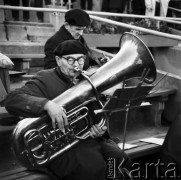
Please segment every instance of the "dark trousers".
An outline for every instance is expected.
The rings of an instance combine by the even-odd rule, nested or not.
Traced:
[[[112,158],[119,159],[120,163],[122,161],[123,157],[122,151],[113,141],[109,140],[101,140],[87,139],[75,146],[70,150],[66,152],[61,156],[58,157],[52,162],[48,165],[48,169],[58,176],[60,179],[67,180],[107,180],[107,165],[106,163],[108,158]],[[129,169],[130,165],[129,162],[128,164],[127,162],[127,166]],[[126,154],[125,157],[126,159]]]
[[[33,6],[36,7],[42,8],[43,6],[43,0],[37,0],[39,1],[35,1]],[[43,12],[37,12],[38,21],[39,20],[43,22]]]
[[[81,9],[86,9],[86,1],[87,3],[87,8],[88,10],[92,10],[92,0],[82,0],[80,1],[81,7]]]
[[[134,14],[141,15],[145,15],[145,1],[143,0],[132,0],[132,5],[131,3],[132,9]]]
[[[43,0],[38,0],[34,1],[33,7],[34,6],[35,7],[42,8],[43,6]],[[39,21],[43,22],[43,12],[37,12],[37,16]],[[45,5],[47,5],[51,4],[51,1],[49,0],[45,0]]]
[[[19,20],[19,11],[16,10],[12,10],[12,16],[15,20]],[[20,0],[11,0],[10,2],[12,6],[20,6]],[[29,18],[29,12],[27,11],[23,11],[23,18],[24,20],[28,20]],[[29,7],[29,0],[22,0],[22,5],[25,7]]]

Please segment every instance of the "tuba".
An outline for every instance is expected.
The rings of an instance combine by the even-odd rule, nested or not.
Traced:
[[[63,133],[58,129],[52,129],[51,120],[46,114],[36,118],[26,118],[19,122],[15,128],[12,137],[12,149],[18,161],[24,166],[29,168],[43,166],[75,145],[80,141],[89,137],[90,126],[89,125],[89,110],[86,106],[96,98],[98,93],[100,94],[121,82],[134,78],[142,79],[145,83],[150,84],[154,82],[156,78],[156,69],[153,57],[149,50],[142,40],[141,40],[136,36],[130,33],[125,33],[121,36],[120,43],[120,50],[112,59],[96,70],[89,78],[85,78],[77,84],[52,100],[66,109],[69,125],[66,129],[65,133]],[[79,121],[85,121],[85,127],[78,132],[74,132],[76,125]],[[101,118],[99,125],[102,126],[105,124],[105,118]],[[100,100],[97,97],[96,100]]]

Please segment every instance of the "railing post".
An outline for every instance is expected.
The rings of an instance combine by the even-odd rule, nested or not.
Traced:
[[[61,7],[62,6],[64,5],[64,1],[62,0],[60,2]]]
[[[5,19],[4,12],[6,11],[4,9],[0,9],[0,22],[3,22]],[[0,5],[4,5],[4,0],[0,0]]]
[[[68,0],[68,9],[71,9],[71,4],[72,6],[71,0]]]
[[[55,0],[53,0],[52,3],[53,7],[55,7]]]

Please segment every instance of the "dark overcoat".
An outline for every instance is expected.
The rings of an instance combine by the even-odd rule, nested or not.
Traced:
[[[53,52],[55,48],[56,48],[58,44],[63,42],[67,40],[72,40],[74,39],[72,35],[65,29],[64,25],[60,27],[60,28],[53,36],[49,38],[45,44],[44,50],[45,54],[44,63],[44,68],[47,69],[53,68],[57,66],[54,53]],[[86,48],[87,48],[88,52],[86,63],[84,66],[84,69],[86,69],[90,66],[99,65],[96,62],[96,60],[92,52],[87,45],[87,44],[84,38],[81,36],[79,40],[82,44],[83,43]]]

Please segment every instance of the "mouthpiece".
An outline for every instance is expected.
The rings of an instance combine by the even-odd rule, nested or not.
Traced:
[[[73,69],[77,72],[81,72],[79,73],[83,72],[77,67],[76,67]]]

